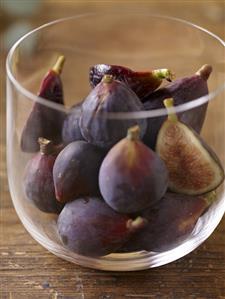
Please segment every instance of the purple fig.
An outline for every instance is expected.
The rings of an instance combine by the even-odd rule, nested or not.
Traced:
[[[35,154],[35,155],[28,163],[25,170],[25,174],[23,183],[26,196],[31,202],[43,212],[52,213],[58,213],[63,209],[63,205],[56,200],[54,188],[53,177],[52,170],[53,172],[53,166],[58,153],[58,149],[53,146],[52,142],[48,140],[43,138],[39,138],[40,152]]]
[[[123,82],[131,89],[135,92],[140,99],[141,99],[148,94],[152,92],[159,87],[164,79],[171,82],[173,75],[170,70],[166,69],[159,69],[148,71],[142,72],[144,71],[134,71],[126,67],[122,66],[114,65],[98,64],[90,67],[89,77],[90,83],[92,87],[94,87],[101,82],[101,81],[105,74],[111,75],[117,80]]]
[[[154,204],[163,197],[167,189],[168,183],[168,174],[164,162],[160,159],[158,155],[140,141],[139,137],[140,133],[140,127],[136,126],[129,129],[127,136],[114,146],[108,153],[102,163],[99,174],[99,185],[101,193],[107,204],[116,211],[123,213],[132,213],[140,211]]]
[[[94,196],[99,195],[98,178],[99,169],[103,159],[105,155],[104,151],[93,145],[84,141],[74,141],[68,145],[61,151],[56,160],[54,166],[53,170],[53,174],[56,197],[60,202],[67,202],[81,196]]]
[[[175,106],[183,104],[204,96],[208,94],[208,88],[207,81],[212,71],[212,67],[209,65],[203,65],[193,76],[182,78],[176,80],[164,87],[159,89],[153,93],[147,96],[143,99],[145,110],[151,110],[164,108],[163,100],[172,97],[174,100],[174,104]],[[189,126],[193,128],[199,134],[203,125],[207,109],[208,104],[206,103],[202,105],[187,111],[185,111],[179,114],[180,120],[185,123]],[[148,124],[147,128],[146,133],[143,140],[145,144],[149,146],[154,149],[158,132],[163,122],[166,118],[166,115],[161,117],[149,118],[147,120]]]
[[[67,145],[68,144],[74,141],[80,140],[84,140],[80,130],[79,123],[81,112],[82,103],[80,103],[75,105],[71,108],[71,109],[69,113],[66,117],[63,124],[62,135],[63,143]]]
[[[98,198],[86,198],[84,199],[80,198],[66,204],[59,216],[57,224],[59,234],[62,240],[63,244],[75,253],[91,257],[96,256],[103,256],[112,253],[120,247],[135,233],[146,224],[146,220],[138,216],[135,220],[130,219],[128,216],[117,213],[110,208],[104,201]]]
[[[168,111],[168,118],[164,122],[159,131],[156,144],[156,151],[161,158],[165,162],[169,175],[169,186],[170,190],[179,193],[193,195],[200,195],[211,191],[217,188],[224,181],[224,171],[219,159],[213,151],[202,139],[196,132],[186,125],[178,120],[177,116],[173,110],[173,99],[164,99],[164,104]]]
[[[107,114],[111,112],[134,112],[143,110],[143,105],[133,91],[128,88],[124,83],[114,80],[111,75],[105,75],[102,80],[90,93],[83,103],[82,108],[82,113],[80,121],[80,127],[82,135],[88,142],[104,148],[109,148],[112,146],[125,136],[128,128],[137,124],[141,127],[142,136],[144,135],[146,127],[146,119],[110,119]]]
[[[122,252],[128,252],[144,250],[159,252],[169,250],[181,244],[192,232],[199,218],[207,209],[211,202],[215,200],[215,193],[213,192],[208,194],[199,196],[193,196],[171,193],[166,193],[163,199],[158,202],[155,206],[144,211],[141,216],[149,220],[143,230],[130,239],[120,250]]]
[[[61,134],[62,126],[65,115],[64,113],[54,109],[46,106],[43,104],[35,102],[33,106],[32,110],[28,118],[22,133],[21,140],[21,147],[22,151],[27,152],[37,152],[39,149],[38,138],[43,137],[50,140],[55,144],[61,143]],[[63,66],[65,60],[64,56],[60,56],[56,63],[43,79],[38,96],[52,102],[64,105],[63,94],[63,88],[60,76]]]

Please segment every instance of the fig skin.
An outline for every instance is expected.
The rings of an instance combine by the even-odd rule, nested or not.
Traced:
[[[158,252],[166,251],[174,248],[184,242],[193,230],[199,218],[207,209],[211,203],[215,200],[216,196],[214,192],[205,195],[197,196],[190,196],[168,192],[155,206],[144,211],[140,216],[148,220],[147,225],[137,234],[128,241],[120,250],[120,252],[130,252],[144,250]]]
[[[58,232],[64,245],[75,253],[90,257],[103,256],[112,253],[120,247],[135,233],[146,224],[146,220],[139,217],[135,220],[130,219],[128,216],[117,213],[110,208],[102,199],[94,197],[90,197],[88,198],[80,198],[66,204],[59,216],[57,223]]]
[[[62,139],[64,144],[67,145],[73,141],[84,140],[80,130],[79,123],[81,112],[82,102],[71,107],[69,114],[66,117],[63,124],[62,135]]]
[[[39,138],[40,146],[40,152],[35,154],[33,158],[28,162],[25,169],[25,173],[23,183],[24,189],[27,199],[33,203],[37,208],[46,213],[54,213],[59,214],[62,209],[64,205],[60,203],[56,200],[54,188],[53,177],[52,171],[59,149],[54,147],[53,146],[52,142],[46,139]]]
[[[89,73],[89,78],[90,84],[93,88],[100,83],[104,75],[108,74],[113,76],[117,80],[123,82],[131,89],[135,92],[137,96],[141,99],[147,95],[147,94],[151,93],[160,86],[164,78],[165,79],[171,82],[173,75],[170,70],[166,69],[161,69],[148,71],[142,72],[144,71],[134,71],[126,67],[117,65],[98,64],[91,67]]]
[[[102,80],[90,93],[83,103],[82,108],[82,112],[80,120],[80,126],[81,132],[85,140],[100,147],[108,149],[125,136],[128,128],[136,124],[140,126],[142,136],[144,135],[146,128],[146,119],[110,119],[107,114],[111,112],[134,112],[144,110],[143,105],[133,91],[128,88],[125,84],[115,80],[109,75],[105,75]]]
[[[174,81],[166,86],[159,89],[153,93],[147,96],[143,99],[145,110],[151,110],[164,108],[163,100],[167,98],[174,98],[174,105],[177,106],[191,101],[206,95],[208,94],[208,86],[207,81],[212,71],[212,67],[209,65],[203,65],[193,76],[181,78]],[[208,103],[202,105],[190,110],[179,113],[180,120],[186,124],[191,127],[198,133],[200,133],[204,122],[207,109]],[[143,139],[144,143],[153,149],[155,149],[156,140],[158,132],[163,122],[166,118],[166,115],[161,117],[149,118],[147,120],[147,126],[146,133]]]
[[[112,148],[108,153],[102,163],[99,174],[99,185],[101,193],[107,204],[116,211],[122,213],[134,213],[142,210],[154,204],[161,199],[167,190],[168,182],[168,174],[164,163],[157,154],[150,149],[139,140],[139,127],[136,126],[129,129],[127,137],[123,139]]]
[[[170,111],[173,109],[173,98],[164,100],[164,103],[169,112],[168,118],[163,124],[159,131],[156,146],[156,151],[165,163],[169,174],[169,189],[173,192],[190,195],[200,195],[216,189],[224,180],[224,171],[219,159],[214,152],[195,131],[183,123],[179,121],[174,111]]]
[[[53,175],[56,197],[60,202],[67,202],[81,196],[95,196],[99,195],[98,178],[99,169],[102,162],[105,156],[105,152],[97,147],[91,144],[84,141],[74,141],[68,145],[61,151],[56,160],[54,166],[53,171]]]
[[[51,140],[55,144],[60,144],[62,140],[61,135],[62,126],[65,115],[65,113],[46,106],[43,104],[35,102],[33,106],[30,114],[23,129],[21,137],[21,148],[23,152],[35,153],[39,150],[38,138],[41,137]],[[43,98],[51,102],[59,104],[64,105],[63,86],[60,76],[63,66],[65,60],[64,56],[59,56],[58,60],[51,70],[46,74],[41,83],[40,90],[38,96]]]

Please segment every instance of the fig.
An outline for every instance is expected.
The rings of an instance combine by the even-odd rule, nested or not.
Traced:
[[[80,130],[79,123],[81,113],[81,109],[82,103],[79,103],[71,107],[69,114],[66,117],[63,124],[62,135],[62,139],[64,144],[66,145],[74,141],[80,140],[84,140]]]
[[[74,141],[68,145],[61,151],[56,160],[54,165],[53,172],[53,176],[56,196],[57,200],[64,203],[79,197],[82,196],[94,196],[99,195],[98,179],[99,169],[105,155],[105,152],[97,147],[84,141]]]
[[[128,128],[134,125],[139,125],[141,129],[142,135],[144,135],[146,127],[146,119],[113,119],[108,117],[108,113],[121,112],[134,112],[143,110],[143,105],[133,91],[131,90],[123,83],[113,79],[112,75],[105,75],[102,80],[90,93],[83,103],[82,108],[82,112],[80,120],[80,128],[84,139],[93,144],[107,149],[111,147],[125,136]]]
[[[172,249],[181,244],[192,232],[199,218],[207,209],[212,202],[216,199],[215,191],[208,194],[196,196],[185,195],[168,192],[156,205],[144,211],[141,216],[148,221],[142,231],[132,237],[120,250],[122,252],[128,252],[144,250],[151,251],[160,252]]]
[[[101,193],[107,204],[116,211],[122,213],[132,213],[140,211],[154,204],[163,197],[167,189],[168,183],[168,174],[164,162],[160,159],[158,155],[140,141],[140,129],[137,125],[128,130],[127,137],[123,139],[112,148],[108,153],[102,163],[99,174],[99,185]]]
[[[61,143],[61,134],[62,126],[65,115],[64,113],[55,109],[46,106],[46,105],[36,102],[35,102],[28,118],[22,132],[21,139],[21,147],[22,151],[31,153],[39,151],[38,137],[43,137],[50,140],[55,144]],[[64,56],[59,56],[55,64],[51,70],[47,73],[42,82],[38,96],[52,102],[64,105],[63,93],[63,89],[62,82],[60,77],[65,59]]]
[[[123,66],[102,64],[97,64],[90,68],[89,76],[89,80],[92,87],[94,87],[101,82],[103,76],[107,74],[112,75],[115,79],[125,83],[129,88],[133,90],[140,99],[141,99],[159,87],[164,79],[171,82],[173,75],[170,70],[166,69],[159,69],[148,71],[143,72],[138,71],[134,71],[128,68]]]
[[[164,122],[159,131],[156,144],[156,151],[161,158],[165,162],[169,175],[169,186],[170,190],[179,193],[193,195],[200,195],[211,191],[217,188],[224,181],[224,171],[219,159],[214,152],[195,131],[180,121],[178,119],[173,106],[173,99],[164,99],[164,104],[168,111],[168,118]]]
[[[76,253],[79,254],[91,257],[102,256],[112,253],[120,247],[136,232],[146,224],[146,220],[138,216],[135,220],[130,219],[127,215],[123,215],[115,212],[101,199],[96,197],[89,197],[87,198],[80,198],[66,204],[59,216],[57,223],[58,232],[64,245]]]
[[[164,108],[163,100],[172,97],[174,100],[174,105],[177,106],[182,104],[187,103],[195,99],[199,98],[208,94],[208,88],[207,81],[212,71],[212,67],[209,65],[204,65],[192,76],[178,79],[174,81],[166,86],[159,89],[153,93],[146,96],[143,100],[145,109],[150,110]],[[189,126],[193,128],[197,133],[200,133],[204,122],[207,109],[208,103],[202,105],[187,111],[181,112],[179,115],[180,120],[185,123]],[[146,133],[143,139],[144,143],[154,149],[158,132],[163,122],[166,118],[166,115],[161,117],[147,118],[148,125],[147,128]]]
[[[27,198],[31,202],[39,209],[44,212],[49,213],[59,213],[62,209],[64,205],[60,203],[56,200],[54,188],[53,177],[52,170],[53,172],[53,166],[58,153],[59,149],[54,147],[51,141],[43,138],[39,138],[40,152],[35,154],[33,158],[28,162],[25,169],[25,173],[23,183],[25,193]]]

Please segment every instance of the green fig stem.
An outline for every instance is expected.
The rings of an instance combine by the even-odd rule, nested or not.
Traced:
[[[195,74],[200,76],[203,80],[207,81],[212,71],[212,66],[207,64],[206,64],[202,66]]]
[[[38,140],[38,142],[40,146],[40,153],[44,155],[46,154],[50,154],[50,153],[54,152],[54,147],[52,141],[49,140],[42,137],[39,137]]]
[[[127,134],[127,138],[132,141],[136,141],[140,139],[140,128],[137,124],[136,126],[134,126],[128,129]]]
[[[163,101],[165,107],[166,107],[168,114],[168,120],[175,122],[179,121],[178,120],[178,118],[175,111],[174,107],[174,103],[173,98],[168,98]]]
[[[137,217],[137,218],[133,220],[134,219],[129,219],[127,222],[126,227],[127,225],[128,230],[132,231],[136,231],[142,228],[147,224],[147,220],[144,218],[140,216]]]
[[[210,206],[216,199],[216,195],[217,195],[215,190],[211,192],[206,195],[206,201],[208,206]]]
[[[52,68],[52,72],[53,70],[56,74],[60,75],[62,71],[65,60],[65,56],[61,55],[62,56],[59,56],[55,64]]]
[[[175,75],[168,69],[155,69],[157,70],[153,70],[152,73],[154,76],[160,79],[165,79],[170,82],[175,78]]]
[[[113,77],[114,76],[108,74],[104,75],[101,81],[104,83],[112,83],[113,79]]]

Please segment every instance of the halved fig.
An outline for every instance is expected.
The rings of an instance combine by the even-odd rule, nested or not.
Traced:
[[[178,120],[177,116],[173,110],[173,98],[164,99],[164,104],[168,111],[168,118],[163,124],[159,131],[156,144],[156,151],[166,165],[169,173],[169,186],[170,190],[179,193],[193,195],[198,195],[206,193],[215,189],[224,181],[224,170],[218,158],[215,153],[202,139],[196,132],[186,125]]]

